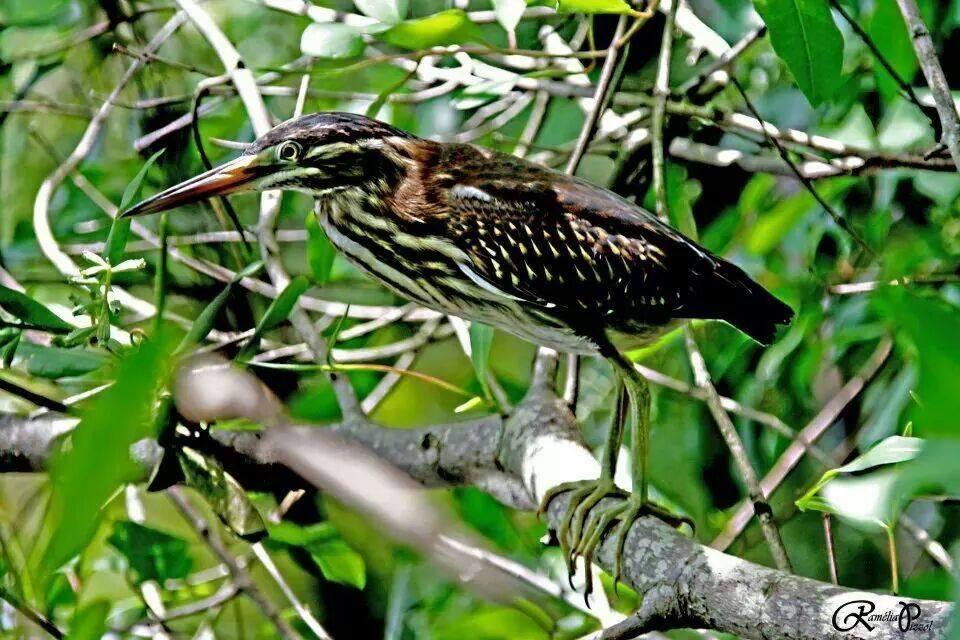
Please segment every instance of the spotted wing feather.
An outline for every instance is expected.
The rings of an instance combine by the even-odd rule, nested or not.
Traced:
[[[539,307],[542,312],[574,324],[602,320],[603,326],[629,332],[666,324],[678,318],[713,318],[727,320],[761,342],[769,342],[777,324],[788,322],[793,312],[752,280],[743,271],[697,245],[634,204],[609,191],[501,154],[492,163],[488,153],[465,145],[448,151],[460,156],[444,165],[460,167],[459,171],[440,177],[438,186],[448,208],[451,235],[471,261],[466,267],[501,292]]]

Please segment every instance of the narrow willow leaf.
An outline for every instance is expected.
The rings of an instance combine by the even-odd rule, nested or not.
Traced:
[[[310,287],[310,282],[305,276],[299,275],[292,279],[285,289],[274,299],[265,312],[250,339],[238,355],[237,359],[242,361],[250,357],[255,353],[263,334],[284,322],[292,311],[298,299]]]
[[[117,217],[113,220],[103,254],[109,264],[114,265],[119,263],[124,253],[130,231],[130,219]],[[162,149],[155,153],[148,159],[125,189],[120,202],[119,211],[125,211],[134,201],[140,192],[144,178],[149,170],[166,150]]]
[[[216,459],[189,448],[184,447],[179,458],[187,484],[201,494],[224,524],[238,536],[252,542],[262,539],[267,531],[263,520],[239,483],[225,471]]]
[[[44,305],[25,294],[10,288],[0,285],[0,307],[22,322],[36,329],[59,333],[66,333],[71,331],[74,327],[57,316]]]
[[[216,318],[227,302],[233,290],[241,280],[254,274],[262,268],[262,262],[255,262],[236,274],[235,278],[225,286],[223,290],[211,301],[197,317],[176,351],[181,353],[204,340],[213,328]]]
[[[778,56],[785,62],[803,93],[813,105],[818,105],[831,98],[842,82],[843,40],[841,33],[834,21],[827,0],[755,0],[755,7],[768,27],[771,43]]]
[[[469,329],[469,333],[471,348],[471,358],[477,378],[480,382],[486,396],[490,397],[487,380],[487,374],[491,349],[492,349],[494,330],[491,326],[476,322],[471,322]]]

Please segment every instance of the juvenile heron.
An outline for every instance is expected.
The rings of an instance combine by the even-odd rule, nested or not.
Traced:
[[[649,394],[647,383],[621,351],[648,343],[686,319],[722,319],[764,345],[773,339],[777,325],[789,323],[793,311],[734,265],[710,253],[635,204],[606,189],[514,157],[470,145],[430,142],[378,121],[347,113],[318,113],[284,122],[251,144],[240,157],[145,200],[122,214],[128,216],[159,212],[207,198],[245,191],[297,190],[316,198],[316,214],[330,241],[354,264],[405,298],[442,313],[492,325],[537,344],[570,353],[597,354],[608,360],[624,383],[630,403],[634,493],[621,492],[612,482],[624,425],[615,420],[602,453],[600,479],[557,486],[546,495],[543,506],[562,491],[573,492],[558,535],[569,568],[578,553],[589,559],[607,530],[616,525],[618,578],[625,534],[636,517],[649,512],[676,524],[679,520],[648,500]],[[616,498],[612,506],[593,508],[608,495]]]

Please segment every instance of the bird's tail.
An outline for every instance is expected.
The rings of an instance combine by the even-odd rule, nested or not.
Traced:
[[[709,291],[701,291],[700,304],[694,317],[721,319],[732,325],[762,345],[768,345],[773,341],[778,326],[789,324],[794,316],[793,310],[753,280],[739,268],[729,263],[720,263],[717,270],[719,278],[711,278]]]

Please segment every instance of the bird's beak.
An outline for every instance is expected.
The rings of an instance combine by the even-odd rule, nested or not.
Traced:
[[[257,155],[245,155],[221,165],[148,198],[121,213],[121,217],[130,217],[160,212],[216,196],[223,196],[240,191],[249,186],[254,179],[262,174],[256,171],[259,159]]]

